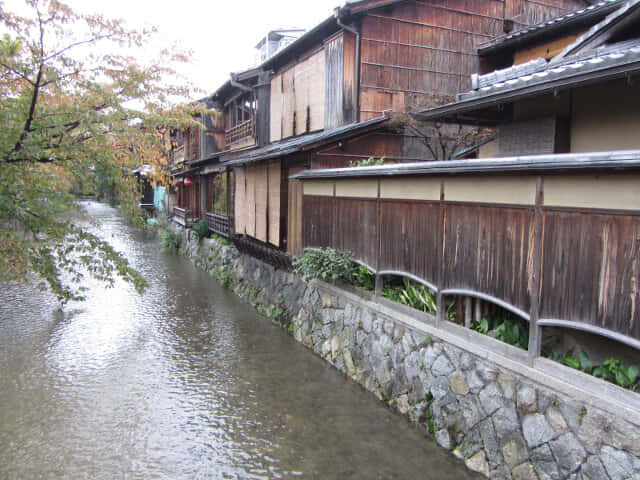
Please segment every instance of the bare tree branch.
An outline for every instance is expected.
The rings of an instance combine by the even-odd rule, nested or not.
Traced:
[[[4,68],[10,72],[15,74],[32,85],[36,84],[27,76],[21,72],[15,69],[3,62],[1,64],[0,62],[0,66]]]
[[[73,43],[68,45],[60,50],[44,58],[44,62],[50,61],[50,60],[59,56],[63,53],[74,48],[82,45],[86,45],[98,42],[102,40],[113,38],[116,36],[115,32],[105,35],[101,35],[87,39],[79,41]]]

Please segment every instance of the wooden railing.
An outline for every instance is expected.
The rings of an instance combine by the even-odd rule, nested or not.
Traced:
[[[209,225],[209,229],[214,233],[229,239],[231,235],[231,227],[233,224],[233,217],[228,216],[214,213],[210,212],[205,212],[205,219]]]
[[[225,131],[225,143],[228,147],[233,144],[238,143],[244,140],[254,138],[255,134],[255,123],[253,119],[250,119],[231,128]]]
[[[173,210],[174,216],[174,220],[181,225],[185,227],[191,227],[198,219],[192,216],[191,210],[181,208],[176,206]]]
[[[285,252],[270,244],[258,240],[249,236],[236,234],[231,237],[233,243],[240,252],[251,256],[271,265],[276,268],[287,271],[292,271],[291,257]]]

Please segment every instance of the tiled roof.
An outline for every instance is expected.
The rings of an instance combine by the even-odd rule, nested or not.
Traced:
[[[433,161],[397,164],[392,164],[377,166],[306,170],[290,177],[301,179],[321,179],[351,177],[376,177],[406,175],[450,175],[495,172],[544,172],[591,171],[603,169],[610,169],[622,170],[629,169],[636,170],[640,169],[640,150],[622,150],[616,151],[558,154],[533,155],[499,158],[464,160]]]
[[[582,9],[568,13],[539,24],[523,28],[498,37],[480,45],[477,49],[481,52],[517,41],[522,40],[546,30],[571,24],[575,22],[579,22],[591,16],[605,15],[622,4],[626,0],[601,0],[599,2]]]
[[[608,15],[605,19],[594,25],[574,42],[568,46],[559,54],[552,59],[550,63],[556,64],[561,63],[564,59],[577,54],[585,50],[594,50],[598,47],[605,44],[606,40],[616,31],[616,28],[628,21],[632,22],[637,18],[637,12],[640,5],[640,0],[627,0],[625,4],[620,5],[615,11]]]
[[[634,70],[640,69],[640,40],[634,40],[611,46],[595,49],[578,56],[570,57],[559,63],[548,63],[543,59],[539,59],[520,65],[491,73],[491,74],[475,77],[473,81],[477,89],[457,95],[457,101],[463,101],[509,91],[514,91],[522,88],[550,82],[555,80],[570,79],[588,73],[610,69],[626,65],[630,66],[635,65]]]

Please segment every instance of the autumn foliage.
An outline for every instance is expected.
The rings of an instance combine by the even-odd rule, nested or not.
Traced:
[[[120,199],[131,204],[135,201],[135,185],[129,179],[131,170],[142,163],[152,165],[154,180],[165,180],[170,161],[166,136],[169,129],[195,126],[193,107],[176,107],[176,102],[191,94],[182,84],[170,79],[174,72],[171,67],[185,56],[164,51],[159,59],[140,64],[130,53],[141,48],[153,32],[127,29],[122,21],[107,19],[99,15],[80,15],[56,0],[27,0],[28,14],[21,15],[8,11],[0,4],[0,20],[4,34],[0,40],[0,196],[0,273],[4,280],[22,281],[41,278],[62,301],[81,297],[81,292],[74,286],[87,273],[108,282],[118,275],[142,288],[145,282],[119,254],[97,238],[68,221],[68,212],[75,207],[70,186],[81,184],[90,190],[96,187],[92,182],[109,180]]]

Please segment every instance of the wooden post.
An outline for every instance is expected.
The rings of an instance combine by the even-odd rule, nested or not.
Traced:
[[[271,199],[270,184],[270,174],[269,176],[270,168],[270,162],[265,162],[266,184],[266,194],[265,217],[264,219],[266,228],[265,229],[265,243],[269,243],[270,235],[270,229],[269,212]],[[282,205],[279,207],[282,208]]]
[[[230,169],[227,168],[225,171],[226,181],[226,206],[227,228],[227,235],[229,239],[234,231],[234,226],[231,222],[231,189],[236,187],[235,185],[231,185],[230,180]]]
[[[474,319],[476,323],[480,323],[482,318],[482,314],[481,310],[482,306],[481,299],[476,297],[475,302]]]
[[[470,296],[466,296],[465,299],[465,327],[467,328],[471,328],[472,310],[472,299]]]
[[[444,180],[442,180],[440,184],[439,220],[438,229],[438,239],[437,252],[432,253],[439,263],[437,286],[438,290],[437,299],[436,324],[445,320],[446,315],[443,295],[441,292],[446,284],[445,278],[446,272],[444,262],[444,241],[446,218],[446,208],[444,204],[445,197]]]
[[[332,242],[331,246],[334,248],[338,248],[337,243],[337,237],[338,239],[337,230],[337,222],[338,208],[336,194],[336,179],[333,182],[333,191],[332,195],[333,207],[332,230]]]
[[[375,292],[376,296],[381,296],[383,288],[383,277],[377,273],[381,270],[381,252],[382,248],[381,243],[382,242],[381,235],[381,206],[380,201],[381,181],[378,177],[377,182],[376,211],[376,234],[375,255],[376,287]]]
[[[383,275],[380,275],[376,274],[375,287],[375,296],[379,298],[382,294],[384,286],[384,279]]]
[[[528,358],[530,365],[540,354],[542,337],[540,328],[537,323],[539,315],[540,302],[539,295],[541,283],[541,274],[542,236],[543,210],[542,212],[543,194],[543,179],[540,175],[537,180],[536,199],[534,221],[533,269],[531,275],[531,293],[530,297],[531,303],[529,333]]]

